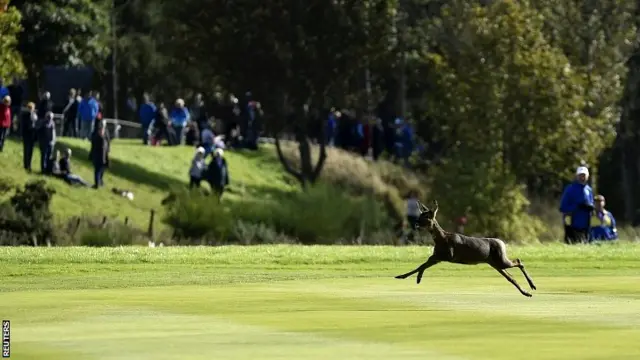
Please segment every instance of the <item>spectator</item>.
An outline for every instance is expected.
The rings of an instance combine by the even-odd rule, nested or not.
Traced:
[[[135,122],[136,118],[136,115],[138,107],[137,100],[131,89],[128,90],[128,95],[126,103],[127,113],[126,115],[129,120]]]
[[[192,121],[188,123],[187,122],[185,133],[185,144],[191,146],[199,145],[200,141],[200,134],[198,128],[198,124]]]
[[[195,155],[192,161],[191,167],[189,171],[190,179],[190,188],[196,187],[200,187],[200,185],[202,178],[203,172],[206,166],[205,159],[205,149],[202,147],[198,147],[196,151]]]
[[[71,149],[67,149],[64,150],[62,158],[59,161],[59,173],[61,178],[65,180],[68,184],[72,185],[79,184],[88,187],[92,186],[79,176],[71,172],[71,168],[70,164],[71,154],[72,154]]]
[[[0,98],[4,99],[5,96],[10,96],[10,93],[8,88],[4,86],[4,83],[2,78],[0,78]]]
[[[13,118],[18,117],[21,113],[21,108],[24,94],[24,90],[22,86],[15,80],[14,80],[13,84],[9,85],[7,88],[12,101],[11,102],[11,111]],[[19,125],[19,121],[17,121],[18,127]],[[0,95],[0,100],[2,97]]]
[[[161,143],[163,137],[167,139],[168,144],[171,146],[176,144],[176,136],[172,126],[170,126],[170,121],[168,113],[164,103],[160,103],[158,109],[156,116],[156,120],[153,122],[152,126],[156,129],[154,133],[153,145],[157,145]]]
[[[49,176],[50,175],[54,175],[52,176],[61,177],[59,165],[60,154],[60,150],[53,152],[53,154],[48,160],[47,167]]]
[[[69,91],[67,105],[66,103],[65,107],[62,112],[63,120],[63,131],[62,129],[63,136],[73,137],[77,137],[77,123],[78,107],[81,100],[77,94],[75,89],[71,88]]]
[[[326,127],[326,136],[327,146],[331,147],[335,146],[335,141],[337,132],[338,120],[341,114],[333,108],[329,111]]]
[[[51,174],[53,169],[50,166],[50,161],[54,154],[53,152],[56,140],[56,134],[54,118],[54,114],[51,112],[47,112],[42,123],[37,127],[37,136],[39,144],[40,154],[40,162],[42,174]]]
[[[140,107],[139,111],[139,115],[142,127],[143,135],[143,144],[146,145],[148,144],[149,136],[149,129],[152,123],[156,120],[157,108],[155,104],[150,100],[149,94],[145,93],[143,96],[143,103]]]
[[[98,126],[92,135],[91,144],[91,151],[90,149],[89,159],[92,163],[94,167],[94,184],[93,188],[97,189],[102,186],[104,186],[103,179],[104,171],[109,165],[109,155],[110,147],[109,140],[105,132],[105,128],[102,123],[98,123]]]
[[[372,126],[372,155],[374,160],[378,160],[383,151],[385,146],[384,129],[381,118],[376,117]]]
[[[211,126],[210,124],[206,124],[201,134],[202,140],[202,147],[203,147],[205,151],[204,155],[205,157],[209,155],[213,150],[213,149],[215,142],[215,136],[212,130],[211,131]]]
[[[223,150],[218,148],[213,153],[213,158],[208,166],[205,174],[205,178],[210,185],[212,190],[217,194],[219,200],[220,200],[224,191],[226,186],[228,186],[229,182],[229,173],[226,161],[223,156],[224,152]]]
[[[184,99],[176,99],[175,106],[170,113],[169,116],[171,120],[171,123],[177,137],[177,143],[174,145],[178,145],[182,143],[182,138],[184,130],[187,124],[190,120],[190,115],[188,109],[184,105]]]
[[[398,128],[396,132],[396,144],[398,152],[397,157],[403,160],[406,168],[411,166],[409,160],[413,151],[413,132],[410,124],[406,121],[399,119]]]
[[[589,225],[591,214],[594,209],[593,189],[587,183],[589,175],[588,168],[581,166],[576,169],[576,179],[564,189],[559,210],[564,215],[565,235],[565,243],[569,244],[582,243],[587,241],[589,233]]]
[[[51,99],[51,95],[49,91],[44,91],[42,95],[39,103],[37,107],[38,114],[38,118],[41,119],[45,119],[47,113],[50,112],[54,113],[53,112],[54,103]]]
[[[28,112],[23,113],[20,119],[20,127],[23,143],[23,166],[26,171],[31,172],[32,170],[32,160],[34,147],[37,139],[37,135],[38,117],[35,108],[35,103],[29,102],[27,105]]]
[[[80,137],[84,139],[90,139],[92,133],[94,129],[95,122],[97,118],[99,110],[99,106],[97,101],[94,97],[93,91],[89,91],[86,95],[84,99],[80,102],[78,110],[80,119],[79,123],[80,127]]]
[[[7,134],[12,125],[11,104],[11,98],[8,94],[2,97],[2,101],[0,104],[0,152],[3,152],[4,145]]]
[[[414,233],[417,228],[419,219],[421,212],[420,206],[418,200],[418,194],[416,190],[411,190],[408,195],[407,202],[406,201],[407,209],[407,213],[406,217],[409,227],[409,233],[408,240],[413,241],[414,237]]]
[[[201,131],[208,120],[208,116],[202,94],[197,93],[194,98],[193,106],[191,106],[190,117],[198,126]]]
[[[594,197],[595,203],[595,210],[592,215],[590,222],[590,241],[609,241],[618,239],[618,236],[615,219],[611,213],[605,209],[605,198],[601,194]]]

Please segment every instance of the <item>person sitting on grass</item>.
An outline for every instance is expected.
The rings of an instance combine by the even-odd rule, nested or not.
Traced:
[[[616,227],[616,221],[612,214],[604,208],[605,204],[605,199],[603,195],[598,195],[594,198],[595,202],[595,208],[590,221],[590,242],[597,241],[611,241],[619,239]]]
[[[205,149],[202,147],[198,147],[196,151],[195,155],[192,161],[191,167],[189,171],[190,179],[190,183],[189,187],[191,188],[195,187],[199,187],[202,179],[203,172],[206,166],[205,159]]]
[[[79,176],[71,172],[70,165],[70,160],[72,152],[71,149],[67,149],[64,150],[62,158],[59,161],[59,176],[67,182],[68,184],[73,185],[79,184],[88,187],[92,186]]]

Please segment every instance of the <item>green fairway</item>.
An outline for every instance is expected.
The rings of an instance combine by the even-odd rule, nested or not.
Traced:
[[[431,249],[416,247],[303,247],[299,246],[122,248],[100,249],[72,248],[0,248],[0,271],[2,275],[1,318],[12,320],[12,358],[22,359],[373,359],[640,359],[640,245],[620,244],[612,246],[570,247],[559,245],[532,247],[510,247],[511,256],[522,258],[539,289],[531,299],[523,297],[495,271],[485,266],[440,265],[428,270],[421,285],[415,285],[415,277],[400,281],[392,277],[415,267],[428,255]],[[515,269],[510,272],[525,286],[522,275]]]

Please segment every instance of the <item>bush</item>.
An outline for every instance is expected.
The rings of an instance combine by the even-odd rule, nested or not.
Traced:
[[[176,243],[181,243],[184,238],[187,243],[191,243],[195,240],[201,243],[211,244],[221,242],[226,242],[227,236],[231,233],[233,224],[231,214],[222,207],[218,206],[218,201],[216,197],[212,195],[207,195],[198,190],[179,189],[173,190],[171,194],[163,204],[167,207],[167,211],[163,221],[173,228],[178,239]]]
[[[356,197],[350,196],[332,186],[320,184],[310,188],[305,192],[294,193],[291,197],[280,199],[276,202],[252,203],[240,203],[235,205],[231,212],[235,218],[247,222],[259,223],[267,225],[280,232],[297,239],[304,244],[330,244],[340,240],[345,241],[350,241],[355,238],[366,237],[381,229],[388,229],[391,225],[390,219],[383,207],[370,197],[364,196]]]
[[[109,224],[103,228],[87,228],[81,231],[79,237],[79,245],[95,247],[104,247],[126,245],[131,245],[137,242],[140,238],[140,232],[123,224],[117,223]]]
[[[6,242],[10,242],[10,245],[42,245],[55,242],[54,233],[53,215],[50,210],[50,206],[52,198],[55,193],[54,189],[46,185],[45,181],[41,180],[37,180],[26,183],[23,188],[16,187],[9,200],[0,204],[0,228],[6,233],[3,236],[2,244],[7,245]],[[9,188],[10,184],[4,181],[0,181],[0,190],[4,193],[10,192]]]
[[[386,161],[373,162],[347,151],[337,148],[327,148],[327,159],[320,175],[320,180],[346,191],[353,195],[372,195],[378,200],[388,204],[387,209],[392,217],[398,219],[404,219],[404,206],[403,197],[411,190],[418,191],[420,198],[426,198],[431,184],[423,177],[419,177],[415,172]],[[300,167],[299,153],[296,142],[282,142],[282,150],[285,157],[294,168]],[[317,159],[319,155],[319,146],[312,146],[312,158]]]
[[[168,208],[164,221],[174,229],[178,238],[185,237],[188,243],[268,243],[291,243],[295,240],[305,244],[330,244],[338,242],[350,243],[354,239],[367,243],[367,238],[377,231],[391,228],[391,220],[384,208],[371,197],[363,196],[356,197],[350,196],[332,186],[324,185],[316,185],[303,192],[296,192],[276,200],[267,200],[235,203],[228,205],[224,203],[218,204],[214,197],[204,195],[197,191],[177,191],[169,196],[171,200],[164,203]]]

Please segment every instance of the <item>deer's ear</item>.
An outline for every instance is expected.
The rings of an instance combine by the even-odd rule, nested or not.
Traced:
[[[418,201],[419,206],[421,211],[424,212],[428,211],[428,208],[418,200],[417,203]]]

